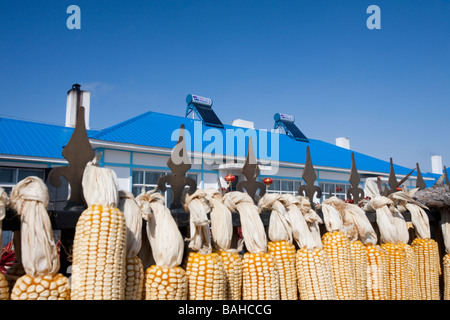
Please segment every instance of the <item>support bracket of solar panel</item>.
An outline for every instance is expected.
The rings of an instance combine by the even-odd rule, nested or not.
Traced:
[[[186,98],[187,105],[185,118],[186,117],[193,112],[200,118],[205,125],[222,128],[224,128],[224,126],[216,114],[212,109],[212,99],[206,98],[196,95],[189,94]]]
[[[294,123],[294,118],[293,116],[280,113],[276,113],[274,116],[275,123],[274,125],[274,129],[277,129],[281,127],[286,134],[287,135],[296,140],[299,141],[309,142],[308,138],[306,137]]]

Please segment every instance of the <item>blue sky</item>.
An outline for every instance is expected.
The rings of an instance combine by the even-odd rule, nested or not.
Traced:
[[[273,114],[280,112],[294,115],[298,126],[308,137],[334,143],[337,136],[349,137],[351,149],[388,161],[391,156],[395,163],[412,168],[418,161],[423,171],[431,171],[431,155],[442,154],[444,165],[450,166],[450,1],[382,1],[378,0],[336,1],[276,1],[272,0],[206,1],[157,0],[153,1],[23,1],[0,0],[0,115],[64,125],[66,93],[74,83],[80,83],[83,89],[91,91],[91,128],[102,129],[150,110],[184,117],[186,94],[193,93],[212,98],[215,110],[222,122],[229,124],[236,118],[254,121],[257,128],[273,128]],[[81,30],[70,30],[66,27],[67,7],[74,4],[81,8]],[[370,30],[366,27],[367,7],[374,4],[381,8],[381,30]]]

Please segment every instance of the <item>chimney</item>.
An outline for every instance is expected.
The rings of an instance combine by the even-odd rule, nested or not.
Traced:
[[[336,145],[343,148],[350,149],[350,143],[349,138],[341,137],[337,138],[336,139]]]
[[[78,107],[83,106],[85,109],[85,121],[86,129],[90,129],[89,125],[90,103],[90,92],[81,90],[80,89],[81,86],[78,84],[73,84],[72,89],[67,92],[66,114],[65,127],[75,127],[77,116]]]
[[[431,157],[432,167],[432,173],[438,174],[442,174],[443,173],[443,169],[442,158],[440,155],[434,155]]]

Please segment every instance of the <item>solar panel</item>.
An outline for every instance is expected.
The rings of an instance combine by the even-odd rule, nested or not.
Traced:
[[[189,94],[186,99],[187,105],[188,103],[186,114],[186,118],[193,110],[199,116],[205,125],[223,128],[225,127],[212,109],[212,101],[211,99],[195,95]]]
[[[308,141],[307,137],[303,134],[295,124],[291,122],[287,122],[282,120],[280,122],[284,125],[287,131],[289,131],[293,138],[299,141]]]
[[[212,109],[211,107],[207,106],[200,105],[196,105],[195,109],[196,109],[197,113],[201,118],[203,122],[207,125],[224,128],[222,127],[224,127],[222,123],[215,113]]]
[[[281,126],[285,131],[287,135],[298,141],[303,141],[308,142],[309,140],[307,138],[299,129],[294,123],[295,119],[292,115],[289,115],[280,113],[276,113],[274,116],[275,124],[275,129],[276,129]]]

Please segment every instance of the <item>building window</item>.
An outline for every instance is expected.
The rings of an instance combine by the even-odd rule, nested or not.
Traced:
[[[139,195],[142,191],[144,187],[145,192],[146,191],[152,190],[156,188],[158,179],[166,174],[170,174],[169,172],[161,171],[136,170],[133,170],[132,175],[132,192],[134,196]],[[166,204],[170,204],[172,201],[172,194],[171,187],[167,184],[167,189],[165,193],[165,198]],[[198,174],[194,174],[188,173],[187,177],[194,179],[198,184]]]
[[[280,193],[278,194],[290,193],[294,195],[298,195],[298,190],[301,184],[301,181],[299,180],[277,179],[273,179],[273,183],[265,190],[269,193]]]
[[[36,176],[44,180],[44,170],[28,168],[16,168],[0,167],[0,186],[9,194],[14,186],[20,181],[24,179],[29,176]]]
[[[322,191],[322,197],[321,199],[322,201],[328,198],[330,198],[330,191],[333,196],[339,197],[337,198],[344,200],[346,199],[347,190],[352,187],[351,186],[350,184],[342,183],[335,183],[321,182],[319,185]]]

